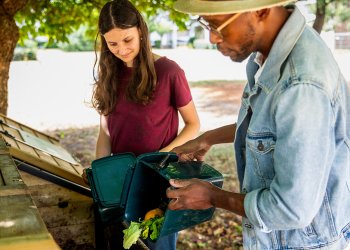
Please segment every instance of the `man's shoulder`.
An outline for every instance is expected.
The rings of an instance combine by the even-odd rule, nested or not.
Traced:
[[[294,71],[300,76],[310,77],[316,79],[325,80],[329,77],[333,78],[338,77],[340,71],[337,63],[331,50],[319,35],[319,34],[310,27],[307,27],[301,35],[294,47],[289,56],[290,63],[291,63]]]

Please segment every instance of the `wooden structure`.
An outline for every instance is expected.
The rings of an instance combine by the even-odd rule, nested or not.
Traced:
[[[7,171],[10,162],[12,174],[6,178],[7,182],[17,180],[27,196],[23,202],[32,203],[31,207],[35,207],[36,214],[35,216],[36,220],[30,219],[35,226],[42,228],[47,236],[46,238],[57,244],[63,249],[94,249],[95,239],[95,229],[94,220],[93,203],[88,186],[84,183],[81,177],[83,167],[60,145],[58,140],[55,138],[26,126],[0,114],[0,152],[4,152],[7,160],[0,162],[0,166],[3,179],[4,175],[3,171]],[[13,192],[19,192],[17,188],[9,193],[2,190],[0,192],[1,201],[0,206],[0,239],[9,237],[1,226],[2,221],[8,221],[6,210],[12,210],[15,216],[21,216],[21,211],[13,210],[12,206],[21,208],[24,205],[21,200],[10,198]],[[15,237],[22,237],[22,231],[14,231]],[[30,214],[23,214],[23,217],[28,219],[34,215]],[[8,241],[4,241],[7,249],[11,249],[6,245]],[[23,240],[26,246],[28,240]],[[40,237],[44,239],[41,233]]]
[[[3,138],[10,147],[9,148],[10,153],[13,157],[47,172],[65,179],[79,185],[88,187],[82,180],[81,176],[83,169],[81,165],[72,157],[70,153],[60,146],[59,140],[49,135],[45,134],[13,120],[1,114],[0,115],[0,133],[4,134]]]
[[[5,142],[1,136],[0,139],[0,171],[1,175],[0,182],[0,250],[19,250],[23,249],[30,250],[47,250],[49,249],[56,250],[60,249],[45,226],[40,214],[31,197],[27,186],[24,184],[12,158],[10,155]]]

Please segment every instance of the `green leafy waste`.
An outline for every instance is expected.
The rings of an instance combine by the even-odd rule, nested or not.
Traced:
[[[124,236],[123,245],[124,249],[128,249],[134,244],[135,244],[140,237],[143,239],[147,239],[148,237],[152,240],[156,240],[159,236],[160,232],[160,230],[164,221],[164,216],[159,216],[146,220],[139,222],[131,222],[129,227],[127,229],[123,230]]]

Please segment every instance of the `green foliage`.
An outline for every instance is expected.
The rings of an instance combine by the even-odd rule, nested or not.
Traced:
[[[349,8],[348,3],[342,3],[344,4],[339,4],[336,8],[334,5],[333,10],[334,15],[336,18],[337,22],[341,23],[346,22],[350,20],[350,12]]]
[[[148,18],[159,15],[161,13],[167,12],[169,16],[169,19],[173,21],[179,28],[180,30],[184,30],[187,29],[186,22],[189,19],[187,14],[185,14],[175,11],[173,8],[174,2],[177,0],[131,0],[131,1],[138,9],[141,12]]]
[[[27,4],[15,17],[17,23],[20,28],[21,35],[20,42],[23,43],[24,39],[32,37],[43,36],[47,36],[49,40],[47,41],[49,46],[58,41],[68,42],[68,35],[74,31],[79,29],[80,25],[84,24],[90,27],[96,26],[98,15],[98,11],[102,6],[102,1],[90,2],[92,1],[72,0],[55,0],[45,1],[29,0]]]
[[[60,42],[57,46],[65,51],[93,51],[95,43],[94,39],[87,35],[87,31],[88,27],[84,25],[84,27],[82,24],[78,30],[68,36],[69,43],[64,43]]]
[[[159,49],[161,48],[161,40],[155,40],[154,43],[155,44],[151,47]]]
[[[16,14],[15,18],[17,23],[20,28],[20,44],[24,45],[24,40],[28,39],[32,39],[38,36],[44,36],[48,37],[48,45],[49,47],[58,42],[69,43],[69,35],[78,30],[82,25],[88,27],[85,31],[84,37],[93,40],[97,33],[97,27],[99,12],[102,7],[107,1],[105,0],[95,0],[91,1],[79,0],[29,0],[26,6],[21,11]],[[174,21],[178,25],[180,29],[186,29],[185,21],[189,19],[187,15],[180,13],[174,11],[172,7],[175,0],[131,0],[139,10],[143,14],[148,17],[155,16],[164,11],[168,12],[170,19]]]
[[[328,27],[325,28],[328,29],[334,29],[335,26],[342,23],[350,21],[350,15],[349,4],[348,0],[315,0],[317,1],[317,5],[322,6],[324,6],[326,11],[325,19],[325,23],[328,23]],[[316,3],[315,5],[311,5],[310,8],[313,13],[316,13]]]

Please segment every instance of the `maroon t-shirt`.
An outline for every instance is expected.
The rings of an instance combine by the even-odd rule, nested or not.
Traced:
[[[183,70],[173,61],[165,57],[161,57],[155,63],[155,68],[157,76],[157,83],[152,102],[146,105],[134,103],[126,99],[124,92],[132,73],[132,68],[125,68],[120,78],[120,97],[113,112],[108,117],[108,128],[110,133],[112,153],[132,152],[137,155],[148,152],[157,151],[166,146],[177,136],[179,122],[177,109],[188,104],[192,99],[188,83]]]

